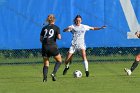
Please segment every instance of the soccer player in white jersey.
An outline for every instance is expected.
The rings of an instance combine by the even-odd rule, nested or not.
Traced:
[[[82,17],[79,15],[77,15],[74,20],[74,24],[70,26],[69,26],[63,30],[65,31],[63,32],[72,32],[73,36],[73,37],[70,48],[68,52],[67,56],[65,60],[65,68],[63,72],[63,76],[64,75],[66,74],[68,69],[69,69],[69,63],[74,52],[78,50],[80,50],[82,55],[83,62],[85,70],[86,76],[87,77],[89,76],[88,61],[86,55],[86,47],[84,38],[86,31],[91,30],[98,30],[103,29],[107,26],[103,26],[99,28],[100,27],[91,27],[87,25],[81,24],[82,20]]]

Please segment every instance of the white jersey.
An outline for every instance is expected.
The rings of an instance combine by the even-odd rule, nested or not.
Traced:
[[[68,27],[73,28],[68,30],[71,32],[72,32],[73,36],[72,43],[71,41],[72,45],[77,46],[80,48],[83,48],[81,47],[85,46],[85,41],[84,36],[85,38],[85,32],[91,29],[93,27],[91,27],[87,25],[80,24],[80,26],[72,25]]]

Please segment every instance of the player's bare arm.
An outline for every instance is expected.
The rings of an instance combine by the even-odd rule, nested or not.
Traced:
[[[61,35],[59,33],[57,36],[57,39],[61,40],[59,39],[61,39]]]
[[[101,26],[103,27],[93,27],[89,30],[100,30],[106,28],[106,26]]]
[[[40,42],[42,43],[43,40],[43,36],[40,36]]]
[[[69,26],[69,27],[66,28],[62,31],[64,32],[71,31],[73,28]]]

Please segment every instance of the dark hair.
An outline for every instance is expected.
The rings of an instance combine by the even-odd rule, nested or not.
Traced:
[[[76,20],[77,18],[81,18],[81,19],[83,18],[79,15],[78,15],[74,18],[73,22],[74,20],[74,24],[76,24]]]

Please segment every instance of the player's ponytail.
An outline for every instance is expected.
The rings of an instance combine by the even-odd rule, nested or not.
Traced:
[[[46,21],[49,23],[55,22],[55,16],[53,14],[49,14],[51,15],[48,15],[48,17]]]

